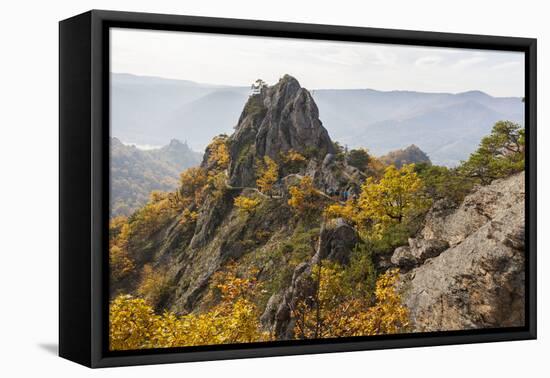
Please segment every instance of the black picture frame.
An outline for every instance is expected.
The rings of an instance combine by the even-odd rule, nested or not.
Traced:
[[[537,61],[536,39],[321,25],[153,14],[93,10],[62,21],[59,25],[59,186],[60,220],[59,231],[59,356],[90,367],[101,367],[289,355],[488,342],[535,339],[536,333],[536,70]],[[526,148],[526,323],[524,327],[363,337],[309,341],[291,341],[118,352],[109,351],[107,343],[108,319],[108,257],[106,252],[108,248],[109,164],[109,31],[113,27],[294,38],[479,49],[525,52],[525,121],[527,141]]]

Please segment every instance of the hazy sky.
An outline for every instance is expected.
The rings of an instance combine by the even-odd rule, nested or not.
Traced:
[[[287,72],[299,80],[301,85],[309,89],[348,88],[368,88],[382,90],[406,90],[456,93],[471,90],[481,90],[493,96],[524,96],[524,53],[375,44],[254,37],[247,37],[178,32],[166,32],[123,29],[111,29],[111,72],[190,80],[203,83],[248,86],[259,77],[272,84]]]

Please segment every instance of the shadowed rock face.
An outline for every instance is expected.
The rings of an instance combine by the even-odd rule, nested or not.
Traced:
[[[415,331],[434,331],[517,326],[523,326],[525,318],[524,255],[525,230],[524,177],[523,173],[505,179],[498,180],[468,196],[459,208],[450,212],[440,210],[431,213],[422,235],[448,242],[452,247],[402,276],[401,285],[404,301],[410,311],[412,325]]]
[[[319,119],[318,109],[313,99],[308,91],[300,86],[297,80],[291,76],[285,75],[275,86],[262,88],[261,93],[250,97],[241,115],[235,132],[230,140],[230,146],[231,164],[229,168],[230,183],[235,186],[254,186],[255,178],[255,163],[267,155],[278,163],[287,151],[294,150],[311,158],[323,159],[327,153],[334,153],[333,144],[326,130]]]

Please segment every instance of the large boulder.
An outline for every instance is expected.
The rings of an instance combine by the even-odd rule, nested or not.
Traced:
[[[440,331],[500,327],[524,326],[525,317],[524,257],[525,229],[524,175],[519,174],[479,189],[467,197],[459,208],[438,218],[436,213],[432,213],[432,218],[421,234],[445,239],[452,246],[435,257],[426,260],[424,264],[402,275],[400,284],[404,303],[409,308],[411,324],[415,331]]]
[[[337,219],[331,220],[324,224],[320,234],[318,249],[312,260],[313,264],[315,264],[322,260],[327,259],[338,263],[341,265],[345,265],[349,264],[351,252],[358,241],[358,236],[356,230],[342,219],[338,217]]]

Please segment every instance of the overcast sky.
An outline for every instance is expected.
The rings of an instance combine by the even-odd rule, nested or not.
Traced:
[[[287,72],[297,78],[301,85],[309,89],[366,88],[381,90],[410,90],[428,92],[446,92],[455,93],[473,90],[480,90],[494,96],[524,96],[524,53],[475,50],[417,47],[407,46],[273,38],[232,36],[179,32],[166,32],[124,29],[111,29],[111,72],[190,80],[203,83],[247,86],[260,77],[271,85]]]

